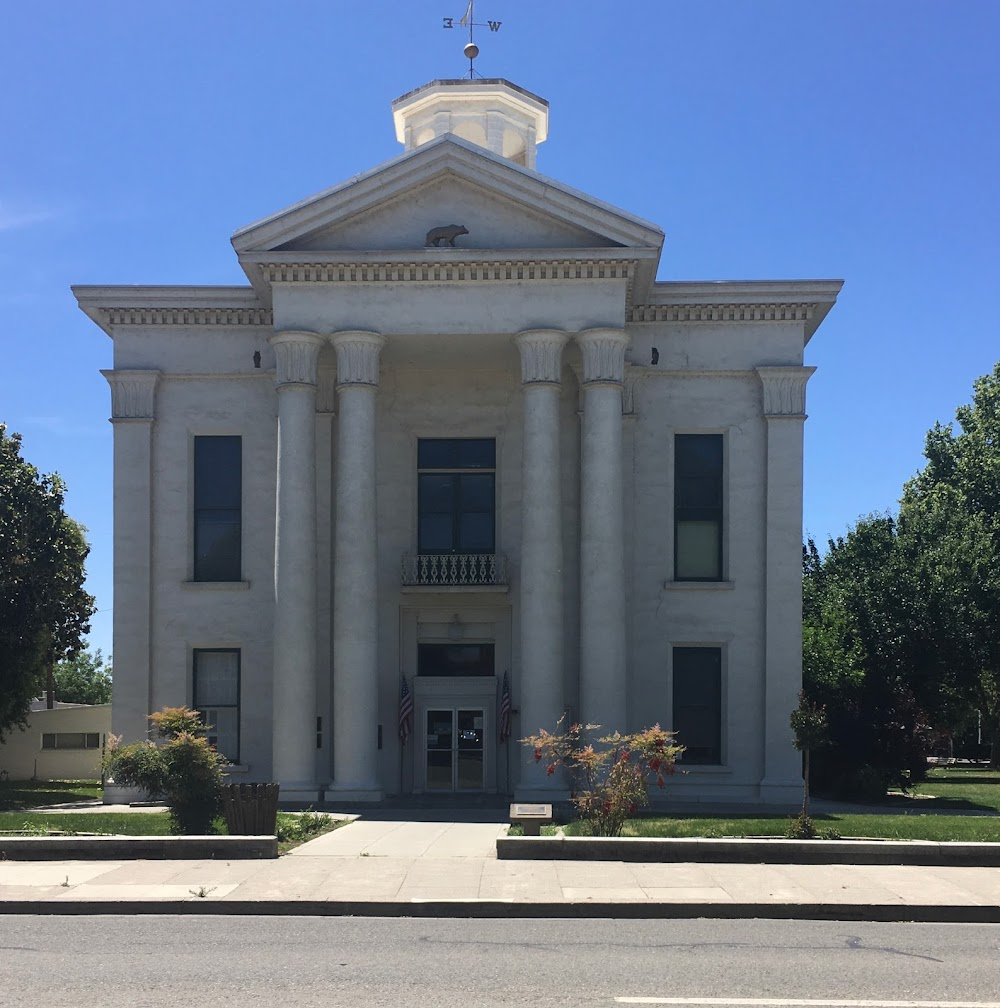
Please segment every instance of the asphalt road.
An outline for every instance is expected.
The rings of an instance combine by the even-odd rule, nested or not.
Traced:
[[[767,999],[766,1008],[788,999],[818,999],[852,1008],[850,1001],[953,1003],[1000,1008],[1000,925],[952,925],[766,921],[456,920],[283,917],[0,916],[0,1005],[6,1008],[25,1006],[107,1008],[182,1006],[241,1008],[320,1006],[463,1006],[609,1006],[634,1003],[618,999]]]

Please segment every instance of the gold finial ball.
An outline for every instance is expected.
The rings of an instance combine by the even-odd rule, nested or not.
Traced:
[[[474,59],[478,56],[480,51],[478,46],[474,42],[469,42],[464,48],[464,55],[470,60]]]

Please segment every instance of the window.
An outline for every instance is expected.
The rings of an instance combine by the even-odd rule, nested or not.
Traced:
[[[43,733],[41,749],[46,750],[68,750],[97,749],[101,748],[101,733],[87,733],[61,732],[59,733]]]
[[[198,649],[194,651],[193,672],[193,707],[199,712],[207,728],[207,739],[230,763],[238,763],[240,739],[239,723],[240,719],[240,651],[233,649]]]
[[[719,434],[677,434],[675,440],[674,488],[675,564],[675,580],[717,581],[722,579],[723,480],[723,436]]]
[[[494,676],[494,643],[470,643],[452,644],[418,643],[418,676]]]
[[[241,581],[241,567],[242,438],[238,436],[200,436],[194,438],[194,580],[209,582]]]
[[[418,554],[494,554],[495,548],[495,441],[491,439],[420,439],[418,446]]]
[[[687,764],[721,764],[721,729],[722,715],[721,692],[721,647],[674,647],[672,667],[673,679],[673,730],[677,732],[677,742],[687,747],[680,760]]]

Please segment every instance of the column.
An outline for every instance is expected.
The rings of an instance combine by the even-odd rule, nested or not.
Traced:
[[[764,631],[764,763],[760,789],[761,801],[793,803],[801,799],[801,756],[794,748],[788,716],[797,705],[801,682],[802,654],[802,471],[806,384],[815,368],[795,366],[758,367],[756,371],[762,383],[767,446],[766,469]]]
[[[382,798],[377,749],[378,702],[378,621],[375,452],[376,446],[376,399],[379,377],[379,357],[386,338],[373,331],[344,331],[331,336],[337,359],[337,393],[338,397],[334,585],[334,774],[333,789],[341,800],[377,801]]]
[[[118,668],[128,672],[115,676],[113,685],[112,732],[129,742],[145,739],[149,725],[147,718],[152,709],[151,571],[152,567],[152,435],[155,413],[155,392],[160,372],[155,370],[103,370],[112,392],[112,422],[114,430],[113,550],[114,609],[113,614],[113,651]],[[106,790],[109,799],[129,797],[125,789]]]
[[[520,332],[515,338],[521,357],[523,426],[520,579],[520,733],[534,734],[542,727],[552,732],[564,708],[563,673],[563,566],[560,463],[561,354],[569,336],[564,331],[543,329]],[[568,797],[564,788],[552,787],[543,765],[517,758],[521,771],[515,797],[520,801],[559,800]],[[514,751],[520,755],[522,749],[514,742]]]
[[[627,729],[627,711],[623,481],[623,459],[622,384],[627,336],[622,329],[602,328],[583,331],[575,335],[583,356],[583,418],[581,474],[581,542],[580,719],[599,724],[610,731]]]
[[[317,713],[316,660],[317,600],[316,593],[316,473],[315,469],[317,360],[325,339],[313,332],[285,331],[272,334],[268,339],[275,351],[277,366],[278,433],[275,537],[273,703],[273,778],[281,784],[283,798],[315,799],[317,794],[315,719]]]

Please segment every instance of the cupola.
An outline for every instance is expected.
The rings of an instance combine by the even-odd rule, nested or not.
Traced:
[[[546,140],[548,128],[548,101],[503,79],[436,79],[392,101],[392,109],[397,138],[409,151],[445,134],[452,134],[528,168],[535,168],[537,145]]]

